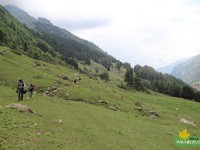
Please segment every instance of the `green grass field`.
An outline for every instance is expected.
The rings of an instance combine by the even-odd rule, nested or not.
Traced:
[[[45,150],[56,150],[58,149],[71,150],[147,150],[197,149],[200,147],[176,147],[174,143],[176,137],[180,131],[187,129],[190,134],[194,136],[200,136],[200,104],[195,102],[189,101],[183,99],[170,97],[160,94],[152,92],[149,94],[145,92],[140,92],[122,89],[116,85],[124,79],[112,72],[110,75],[111,81],[107,82],[103,81],[98,78],[92,79],[85,75],[81,74],[69,66],[59,66],[32,59],[26,56],[13,53],[8,48],[0,47],[0,127],[0,149],[4,149],[8,150],[12,149]],[[32,83],[36,85],[36,92],[31,100],[27,92],[23,101],[17,101],[16,85],[19,78],[24,80],[27,86]],[[21,112],[14,109],[6,108],[5,106],[12,103],[19,103],[27,106],[35,113]],[[196,126],[180,123],[181,118],[194,122]],[[136,102],[143,105],[143,110],[138,112]],[[73,80],[81,76],[81,81],[74,85]],[[155,112],[160,116],[156,117],[151,117],[150,110]],[[67,76],[68,80],[62,78]],[[105,102],[101,104],[100,100]]]

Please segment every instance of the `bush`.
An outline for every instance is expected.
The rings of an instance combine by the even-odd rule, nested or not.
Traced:
[[[108,72],[104,72],[99,75],[102,80],[109,81],[109,76]]]
[[[21,50],[13,50],[14,53],[18,55],[22,55],[23,51]]]

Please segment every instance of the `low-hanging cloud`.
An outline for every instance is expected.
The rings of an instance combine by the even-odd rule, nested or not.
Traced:
[[[59,24],[59,26],[69,30],[71,31],[78,30],[86,30],[95,28],[104,27],[110,26],[112,21],[110,20],[112,19],[106,18],[77,18],[72,19],[64,18],[60,18],[60,19],[55,21],[58,26]]]
[[[54,1],[44,0],[0,0],[0,3],[7,4],[10,2],[26,11],[32,16],[36,18],[39,17],[43,17],[49,19],[54,24],[69,30],[76,35],[87,40],[91,41],[113,56],[122,61],[130,62],[132,66],[136,64],[149,65],[155,67],[155,68],[163,66],[183,58],[193,56],[200,53],[200,28],[199,30],[200,22],[200,4],[198,0],[151,0],[153,1],[145,0],[83,0],[58,0]]]
[[[17,5],[19,3],[15,0],[0,0],[0,4],[4,6],[5,5],[10,4]]]

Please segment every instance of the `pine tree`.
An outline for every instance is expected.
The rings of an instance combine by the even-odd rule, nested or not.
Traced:
[[[129,85],[133,85],[133,69],[131,68],[127,68],[125,75],[125,82]]]

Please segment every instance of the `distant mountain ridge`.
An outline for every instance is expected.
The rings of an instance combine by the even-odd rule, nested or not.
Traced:
[[[173,69],[174,69],[174,67],[183,62],[187,60],[186,59],[183,59],[179,60],[166,66],[158,68],[157,71],[164,73],[166,73],[171,74]]]
[[[19,55],[24,54],[30,57],[48,62],[50,62],[54,63],[59,61],[60,62],[61,58],[60,60],[61,55],[57,52],[46,42],[38,36],[36,36],[34,31],[28,28],[13,17],[4,7],[0,5],[0,45],[10,47],[13,51]],[[26,13],[22,13],[20,14],[24,14]]]
[[[5,8],[17,19],[21,22],[25,24],[29,27],[34,29],[37,33],[38,31],[38,36],[43,39],[51,46],[57,51],[61,54],[62,54],[64,59],[70,59],[68,58],[76,59],[87,64],[90,64],[90,60],[93,60],[98,63],[103,65],[109,71],[112,64],[118,62],[122,64],[119,60],[117,60],[113,57],[102,50],[97,46],[91,42],[88,41],[80,38],[74,35],[68,31],[59,27],[53,25],[49,20],[45,18],[41,18],[35,19],[27,13],[19,8],[12,5],[6,5]]]
[[[49,19],[39,17],[38,20],[40,22],[45,23],[43,24],[53,25],[50,20],[47,20]]]
[[[191,84],[196,82],[200,81],[200,54],[198,55],[197,55],[182,63],[181,63],[174,67],[173,72],[172,70],[172,75],[174,75],[176,77],[181,79],[187,83]]]
[[[23,10],[17,7],[18,6],[10,5],[5,5],[4,8],[8,11],[10,11],[8,12],[16,18],[16,19],[25,24],[29,27],[31,28],[35,28],[35,26],[33,26],[35,22],[41,22],[46,24],[50,24],[53,25],[50,20],[46,19],[47,18],[42,18],[40,17],[37,19],[33,17]]]
[[[37,19],[36,19],[28,14],[28,13],[13,5],[5,5],[4,8],[6,8],[7,11],[9,11],[9,13],[19,20],[20,20],[20,22],[24,23],[29,27],[34,28],[33,25],[34,22],[37,22]]]

